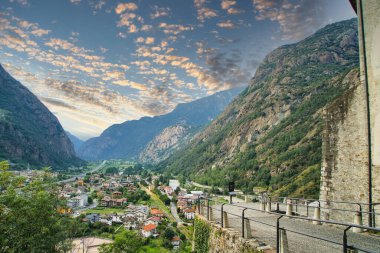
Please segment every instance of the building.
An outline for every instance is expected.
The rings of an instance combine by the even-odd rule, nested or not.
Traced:
[[[164,216],[164,212],[157,208],[152,208],[151,211],[151,215],[153,216],[162,217]]]
[[[189,209],[185,209],[183,212],[186,219],[191,220],[195,218],[195,210],[191,208],[187,208]]]
[[[173,249],[177,250],[178,249],[180,248],[180,237],[176,236],[172,238],[171,243],[173,247]]]
[[[169,180],[169,185],[174,191],[181,186],[180,185],[180,184],[178,180]]]
[[[143,237],[146,238],[147,238],[154,235],[156,232],[156,230],[157,226],[153,224],[149,224],[143,227],[141,232]]]

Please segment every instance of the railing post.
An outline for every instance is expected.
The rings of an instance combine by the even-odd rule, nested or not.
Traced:
[[[242,238],[246,237],[245,236],[245,211],[248,209],[246,208],[242,210]]]
[[[291,200],[287,200],[286,215],[291,216],[292,216],[293,209],[292,206]]]
[[[271,199],[272,198],[268,197],[268,202],[266,204],[266,210],[267,212],[271,212]]]
[[[224,221],[224,215],[223,214],[224,210],[223,212],[224,206],[226,203],[223,203],[221,206],[221,225],[222,229],[224,225],[223,219]]]
[[[314,211],[314,215],[313,219],[318,220],[319,221],[313,221],[312,224],[317,225],[321,225],[321,222],[319,220],[321,219],[320,214],[320,206],[316,207],[315,207]]]
[[[281,216],[277,218],[276,225],[276,245],[277,243],[276,249],[276,253],[280,253],[280,219],[284,216]]]
[[[343,253],[347,253],[348,246],[347,245],[347,232],[351,227],[352,226],[348,226],[344,231],[343,236]]]
[[[201,205],[199,195],[198,197],[198,214],[201,214],[201,210],[199,209],[201,209]]]
[[[210,214],[209,216],[210,212],[210,208],[209,204],[210,200],[208,199],[206,199],[207,203],[207,220],[210,220],[210,216],[209,218]]]
[[[309,217],[309,209],[308,200],[306,200],[306,209],[307,213],[306,216]]]
[[[362,226],[363,224],[362,217],[362,213],[360,212],[356,212],[354,218],[354,224],[357,225]],[[353,227],[353,232],[355,233],[359,233],[363,232],[363,229],[358,227]]]
[[[295,199],[296,204],[295,202],[296,208],[296,213],[298,213],[298,199]]]

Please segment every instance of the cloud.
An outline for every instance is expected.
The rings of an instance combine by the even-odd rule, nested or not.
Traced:
[[[205,8],[206,0],[194,0],[194,5],[197,11],[197,18],[200,22],[204,22],[207,19],[213,18],[218,16],[217,11],[214,10],[206,7]]]
[[[232,29],[236,27],[234,23],[230,20],[226,20],[228,21],[224,21],[217,23],[217,25],[218,27],[223,28]]]
[[[170,8],[167,8],[159,7],[156,5],[152,8],[154,8],[154,14],[153,12],[150,16],[151,19],[156,19],[162,17],[169,16],[170,14]]]
[[[54,105],[55,106],[67,108],[72,110],[76,110],[77,109],[76,107],[69,104],[61,100],[56,99],[54,98],[44,97],[40,97],[40,101],[41,100],[46,103],[50,105]]]
[[[30,5],[29,4],[27,0],[10,0],[11,3],[16,2],[21,5],[24,6]]]
[[[177,35],[182,32],[186,31],[193,30],[193,28],[192,26],[188,26],[176,24],[168,24],[163,22],[158,25],[158,26],[161,30],[162,29],[165,34],[170,34]]]
[[[257,20],[264,20],[268,19],[279,23],[282,34],[282,39],[287,40],[298,40],[303,38],[306,36],[311,34],[326,23],[325,10],[326,0],[317,1],[311,0],[300,0],[292,2],[285,0],[275,1],[277,0],[253,0],[253,5]]]
[[[236,4],[236,1],[226,0],[222,0],[221,3],[221,8],[225,10],[229,9],[230,7]]]
[[[152,37],[147,37],[145,41],[146,44],[149,45],[154,43],[155,39]]]
[[[135,3],[129,2],[131,3],[119,3],[115,9],[115,13],[118,14],[120,14],[126,11],[126,10],[130,11],[134,11],[138,9],[138,7]]]
[[[120,80],[112,82],[117,85],[123,86],[127,86],[138,90],[147,90],[147,87],[145,85],[135,82],[128,80]]]

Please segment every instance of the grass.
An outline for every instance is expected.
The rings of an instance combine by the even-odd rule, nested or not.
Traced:
[[[97,208],[85,210],[83,213],[87,214],[91,213],[102,214],[109,214],[116,213],[120,214],[124,213],[124,209],[116,208],[101,208],[97,207]]]
[[[141,188],[142,189],[147,192],[148,196],[149,194],[151,198],[148,202],[150,206],[155,206],[162,210],[164,212],[171,222],[175,222],[176,221],[169,209],[160,199],[156,194],[150,191],[144,186],[140,184],[139,185]]]
[[[158,238],[156,239],[152,239],[149,241],[149,245],[143,246],[140,250],[139,252],[143,253],[164,253],[171,252],[170,250],[162,246],[163,244],[163,240],[162,238]]]

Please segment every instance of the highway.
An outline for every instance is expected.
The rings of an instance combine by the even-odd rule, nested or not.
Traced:
[[[87,173],[93,173],[99,170],[104,167],[104,166],[106,162],[106,160],[104,160],[100,165],[90,171],[73,176],[71,178],[63,180],[57,182],[58,184],[72,182],[78,179],[80,179],[85,177]]]

